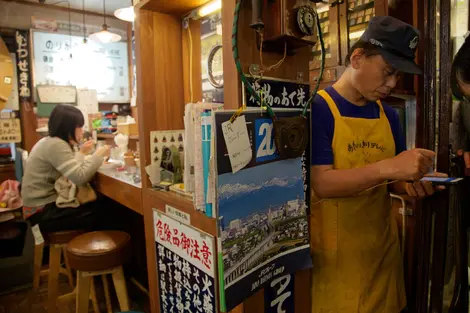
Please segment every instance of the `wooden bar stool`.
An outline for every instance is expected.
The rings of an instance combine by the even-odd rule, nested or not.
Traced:
[[[71,240],[67,246],[67,256],[70,267],[77,270],[76,309],[76,313],[88,313],[90,286],[93,276],[102,276],[106,301],[107,311],[112,313],[108,285],[105,275],[111,274],[113,279],[121,311],[129,311],[129,302],[124,274],[122,265],[128,260],[131,254],[129,234],[119,231],[98,231],[83,234]]]
[[[73,276],[67,261],[65,253],[67,242],[84,232],[83,230],[62,231],[60,232],[46,233],[42,234],[39,230],[39,228],[35,229],[33,226],[33,232],[35,241],[34,260],[33,287],[36,291],[39,287],[40,281],[40,276],[47,276],[51,273],[51,260],[54,268],[52,270],[55,273],[66,275],[68,278],[70,286],[73,288],[74,284]],[[45,245],[50,245],[49,258],[49,268],[45,269],[41,269],[42,265],[43,253]],[[65,268],[61,266],[61,258],[63,255],[65,263]]]
[[[41,263],[42,263],[43,249],[44,245],[39,249],[36,250],[34,270],[33,286],[36,291],[39,286],[39,276],[48,275],[48,312],[52,313],[56,312],[56,300],[58,296],[59,276],[60,273],[65,274],[68,278],[70,286],[73,288],[74,284],[73,276],[65,253],[65,249],[69,241],[84,232],[83,230],[72,230],[68,231],[62,231],[42,234],[46,245],[49,245],[49,269],[40,271]],[[61,258],[64,254],[65,268],[61,267]]]
[[[34,294],[39,290],[40,276],[48,276],[48,298],[47,305],[49,313],[53,313],[57,312],[58,289],[59,281],[58,283],[59,274],[67,275],[69,284],[72,288],[76,289],[74,282],[72,271],[69,265],[66,253],[66,247],[69,241],[75,237],[85,232],[84,230],[74,230],[46,233],[42,234],[38,226],[32,227],[35,242],[34,257],[33,284],[32,292],[29,297],[33,300]],[[49,246],[49,265],[47,269],[41,269],[42,266],[43,252],[45,244]],[[94,285],[92,285],[90,296],[92,300],[95,313],[98,313],[97,307],[98,307]],[[61,266],[61,258],[64,257],[65,268]]]

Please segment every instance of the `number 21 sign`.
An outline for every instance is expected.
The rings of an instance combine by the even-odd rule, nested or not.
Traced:
[[[272,119],[268,118],[255,119],[255,136],[256,158],[256,162],[258,163],[277,159],[279,156],[274,140],[273,125]]]

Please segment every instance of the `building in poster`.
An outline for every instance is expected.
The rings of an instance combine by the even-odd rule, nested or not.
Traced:
[[[229,311],[244,300],[275,279],[312,266],[309,248],[309,239],[306,198],[307,183],[304,169],[306,158],[288,159],[281,159],[275,148],[271,119],[261,115],[259,110],[244,112],[247,128],[253,151],[252,160],[245,168],[234,174],[232,172],[220,125],[231,118],[232,112],[219,112],[215,114],[217,163],[218,179],[217,185],[219,226],[221,245],[219,253],[219,265],[223,270],[223,280],[224,286],[221,292],[222,310]],[[283,111],[275,112],[279,119],[299,115],[300,111]]]
[[[164,313],[177,312],[210,313],[217,313],[216,304],[215,270],[216,266],[215,259],[214,238],[191,227],[181,223],[154,209],[154,219],[156,250],[156,256],[158,273],[160,312]]]

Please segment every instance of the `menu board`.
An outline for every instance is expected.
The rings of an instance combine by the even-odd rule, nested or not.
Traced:
[[[33,46],[33,78],[34,86],[46,85],[74,86],[80,89],[92,89],[97,90],[98,102],[126,103],[130,101],[127,42],[108,43],[104,44],[89,40],[84,45],[83,37],[64,34],[34,31],[32,36]]]

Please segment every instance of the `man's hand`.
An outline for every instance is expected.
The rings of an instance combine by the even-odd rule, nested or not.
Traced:
[[[418,149],[407,150],[392,158],[383,161],[383,169],[387,174],[387,178],[392,180],[407,181],[417,181],[420,179],[432,169],[434,163],[433,159],[435,154],[432,150]]]
[[[460,150],[457,151],[457,155],[461,157],[463,156],[465,167],[465,176],[470,176],[470,152],[466,151],[460,149]]]
[[[431,182],[428,182],[419,180],[411,183],[406,182],[404,187],[407,194],[412,197],[425,198],[423,197],[431,196],[435,191],[444,190],[446,186],[439,185],[441,186],[433,186]],[[448,175],[444,173],[435,172],[432,174],[424,175],[430,177],[448,177]]]

